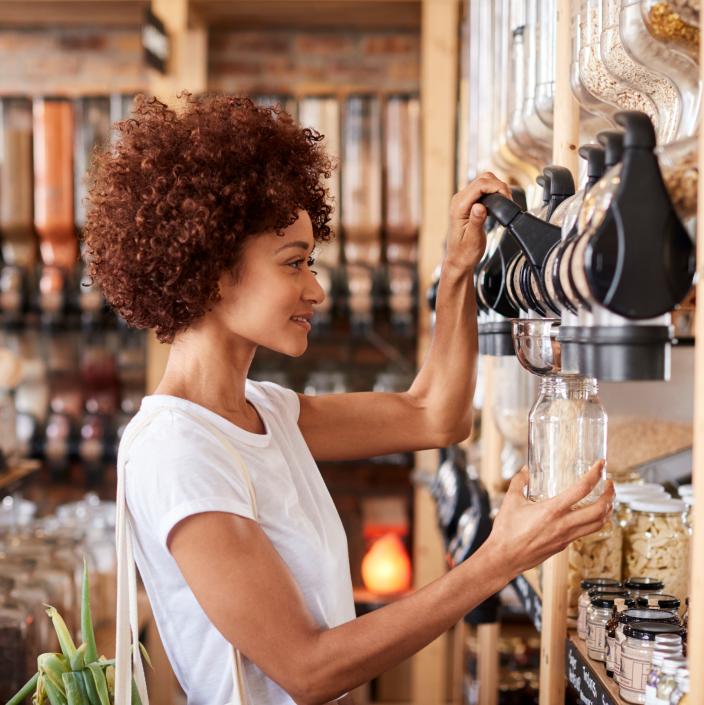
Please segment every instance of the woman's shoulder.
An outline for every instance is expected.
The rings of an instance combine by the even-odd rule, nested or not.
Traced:
[[[297,421],[300,411],[300,404],[298,394],[292,390],[270,381],[257,381],[248,379],[246,385],[247,393],[247,397],[259,407],[278,415],[284,415],[289,418],[292,417]]]

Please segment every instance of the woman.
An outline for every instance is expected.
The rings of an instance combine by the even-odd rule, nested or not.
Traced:
[[[601,526],[611,507],[611,490],[589,508],[571,509],[598,481],[600,466],[565,495],[535,506],[524,499],[525,470],[514,479],[489,539],[469,560],[409,597],[355,620],[345,534],[314,461],[341,460],[447,446],[468,437],[478,347],[472,271],[484,251],[484,208],[476,201],[482,193],[498,192],[511,196],[506,185],[487,172],[454,196],[437,306],[436,328],[428,356],[406,393],[367,393],[306,397],[272,384],[246,380],[255,352],[261,346],[296,358],[305,352],[315,306],[325,298],[312,270],[315,244],[328,239],[330,209],[321,180],[332,168],[315,131],[301,129],[286,114],[258,107],[245,97],[187,97],[178,115],[154,99],[139,101],[133,117],[118,126],[119,140],[94,162],[85,239],[94,277],[113,306],[133,326],[154,329],[160,340],[172,343],[166,370],[154,394],[145,398],[134,423],[149,413],[155,416],[131,446],[125,472],[127,499],[136,535],[136,558],[167,653],[191,705],[222,705],[232,698],[233,684],[228,662],[228,641],[242,652],[248,697],[254,705],[330,703],[418,651],[518,574]],[[255,516],[243,473],[226,449],[230,443],[239,452],[253,483],[258,508]]]

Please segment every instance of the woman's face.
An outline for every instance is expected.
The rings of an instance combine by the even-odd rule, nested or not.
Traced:
[[[314,305],[322,303],[326,295],[315,277],[311,255],[315,244],[311,221],[306,211],[300,211],[298,219],[279,236],[274,232],[267,232],[251,238],[245,243],[240,264],[239,276],[235,279],[228,272],[221,277],[219,283],[222,298],[216,305],[211,313],[217,324],[230,332],[255,344],[291,356],[300,356],[307,348]]]

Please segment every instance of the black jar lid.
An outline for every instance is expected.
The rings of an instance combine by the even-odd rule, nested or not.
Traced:
[[[611,608],[616,604],[617,600],[621,600],[629,609],[636,606],[636,600],[629,596],[627,592],[624,591],[620,592],[604,592],[594,594],[591,598],[591,605],[595,607],[607,608]]]
[[[651,607],[667,610],[678,610],[681,605],[680,599],[675,596],[662,593],[650,593],[645,596],[638,597],[636,601],[639,607]]]
[[[662,622],[633,622],[624,628],[624,636],[631,637],[647,641],[654,641],[658,635],[665,634],[682,634],[682,628],[678,625]]]
[[[664,589],[664,584],[661,580],[649,577],[630,577],[624,582],[624,587],[631,590],[642,591],[648,591],[659,592]]]
[[[651,608],[636,608],[623,611],[619,618],[620,622],[626,624],[638,622],[658,622],[679,624],[680,620],[676,614],[667,610]]]
[[[586,578],[581,581],[580,585],[582,590],[590,590],[593,588],[605,587],[612,588],[620,588],[622,584],[618,580],[609,578],[597,577]]]

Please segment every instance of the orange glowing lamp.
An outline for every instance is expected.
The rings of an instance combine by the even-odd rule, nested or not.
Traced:
[[[411,569],[410,560],[403,542],[396,533],[388,533],[374,542],[362,560],[361,571],[364,584],[367,590],[378,595],[386,595],[405,591],[410,588],[411,580]]]

